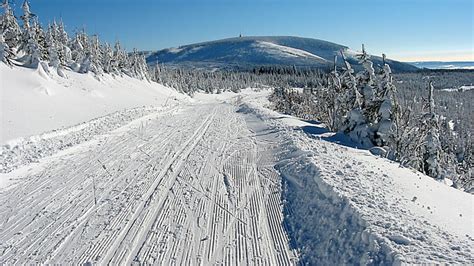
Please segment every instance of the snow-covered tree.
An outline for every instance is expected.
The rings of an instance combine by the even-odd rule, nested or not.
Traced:
[[[113,65],[118,71],[126,74],[131,75],[130,70],[130,62],[127,53],[123,50],[122,49],[119,41],[118,40],[114,46],[113,61]]]
[[[359,72],[356,77],[358,82],[359,90],[363,98],[363,109],[372,105],[372,101],[374,96],[375,76],[375,72],[372,61],[370,60],[370,56],[365,50],[364,44],[362,47],[362,53],[357,56],[359,63],[363,66],[364,70]]]
[[[359,91],[357,87],[357,81],[354,75],[354,71],[351,66],[349,62],[345,58],[343,51],[341,51],[341,55],[345,66],[341,75],[342,99],[341,105],[341,109],[343,114],[343,121],[344,121],[339,130],[344,131],[349,131],[349,124],[357,124],[354,122],[350,122],[349,117],[352,110],[361,110],[362,104],[362,96]]]
[[[427,107],[426,106],[427,111],[422,118],[422,132],[425,137],[424,138],[423,156],[422,165],[422,169],[424,173],[434,178],[438,179],[442,178],[441,171],[439,163],[441,154],[441,146],[439,138],[439,122],[438,117],[435,112],[434,94],[434,87],[431,81],[429,84],[429,93]]]
[[[21,42],[19,50],[23,52],[24,56],[19,60],[25,65],[31,67],[37,67],[43,55],[42,50],[39,43],[36,35],[38,29],[31,26],[31,21],[34,16],[35,15],[31,13],[30,8],[28,1],[24,1],[22,6],[23,14],[21,17],[23,21],[23,29]]]
[[[4,33],[0,33],[0,62],[2,62],[6,64],[11,66],[12,64],[11,59],[13,58],[13,54],[10,48],[6,42],[5,43],[4,36],[3,38]]]
[[[20,17],[23,23],[22,26],[22,31],[20,41],[20,49],[23,49],[29,41],[29,39],[33,36],[31,36],[34,31],[32,31],[30,24],[31,24],[31,20],[34,16],[35,15],[31,13],[29,3],[27,0],[25,0],[22,5],[22,7],[23,15]]]
[[[113,51],[111,47],[108,43],[105,43],[102,47],[101,54],[102,52],[102,62],[101,62],[103,69],[105,73],[115,73],[116,70],[114,65],[113,62]]]
[[[56,32],[55,36],[59,58],[60,62],[62,66],[67,66],[71,64],[72,58],[72,54],[71,50],[68,45],[70,42],[70,40],[64,26],[63,22],[61,21],[57,26],[57,29],[55,26],[55,32]],[[53,27],[57,24],[53,22]]]
[[[81,64],[79,71],[81,73],[86,73],[91,72],[97,75],[101,75],[103,72],[101,61],[102,54],[101,53],[100,43],[97,35],[91,36],[93,37],[89,39],[85,34],[81,34],[83,40],[81,40],[82,45],[84,45],[85,56]]]
[[[19,44],[21,36],[21,29],[17,22],[12,10],[8,2],[8,0],[4,0],[2,6],[4,10],[4,14],[0,18],[0,33],[3,33],[4,41],[9,48],[12,49],[16,48]]]
[[[394,145],[396,136],[397,128],[396,119],[394,119],[394,113],[399,111],[400,107],[396,102],[395,93],[396,89],[393,83],[392,73],[389,65],[385,63],[385,54],[383,54],[383,60],[384,64],[379,79],[379,84],[376,96],[376,101],[374,101],[374,105],[376,105],[378,117],[374,126],[375,133],[374,136],[375,144],[378,146],[390,146]]]
[[[102,56],[100,44],[99,40],[97,35],[93,35],[91,39],[88,47],[89,49],[86,48],[86,54],[85,58],[82,63],[79,72],[84,73],[92,72],[97,75],[99,75],[103,73],[102,65],[101,62]]]
[[[53,25],[49,25],[46,35],[46,41],[45,39],[47,50],[48,48],[49,65],[53,67],[57,68],[60,66],[60,62],[57,44],[55,37],[55,33],[54,24]]]
[[[71,58],[72,62],[70,66],[73,71],[79,72],[81,65],[81,64],[85,58],[85,53],[84,49],[83,40],[84,38],[81,36],[85,33],[83,32],[76,32],[75,36],[70,43],[71,54]]]
[[[362,54],[358,55],[359,62],[363,65],[364,69],[357,74],[354,83],[353,71],[348,62],[344,57],[345,69],[343,74],[344,86],[344,94],[343,108],[347,110],[342,128],[341,129],[351,137],[354,141],[358,142],[367,147],[372,145],[373,136],[372,127],[372,122],[375,118],[375,112],[373,109],[373,102],[374,94],[373,89],[375,82],[375,72],[370,57],[366,52],[364,46],[362,46]]]
[[[43,29],[40,24],[37,16],[35,16],[33,20],[33,23],[32,28],[34,31],[34,36],[36,43],[37,43],[40,50],[41,56],[41,60],[45,61],[49,60],[48,55],[48,48],[46,42],[46,37],[44,32]]]
[[[25,0],[22,5],[22,8],[23,14],[21,17],[21,18],[23,22],[23,30],[29,31],[30,29],[30,20],[35,16],[32,12],[31,14],[29,2],[26,0]]]
[[[131,70],[133,77],[135,77],[141,79],[148,79],[148,69],[144,56],[138,54],[138,50],[134,49],[129,59],[131,63]]]

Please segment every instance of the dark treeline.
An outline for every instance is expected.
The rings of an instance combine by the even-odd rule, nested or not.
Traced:
[[[157,65],[150,68],[150,75],[151,79],[184,93],[191,95],[198,91],[209,93],[220,93],[224,91],[230,91],[237,92],[245,88],[290,87],[316,87],[324,85],[327,81],[323,78],[325,74],[321,70],[315,69],[298,69],[294,67],[285,67],[281,66],[277,67],[260,67],[247,71],[237,71],[233,70],[221,71],[212,71],[196,69],[186,69]]]

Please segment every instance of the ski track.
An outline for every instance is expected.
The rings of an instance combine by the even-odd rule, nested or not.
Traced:
[[[289,248],[289,240],[283,225],[283,213],[281,201],[281,179],[274,168],[278,146],[273,132],[266,132],[263,138],[249,128],[243,115],[238,113],[234,105],[222,103],[189,105],[181,107],[187,110],[151,117],[140,126],[117,131],[97,140],[81,144],[81,148],[59,156],[53,160],[45,162],[46,166],[22,179],[14,186],[0,191],[0,264],[51,263],[81,264],[86,263],[128,264],[133,263],[175,265],[205,265],[214,264],[237,265],[297,265],[297,254]],[[95,182],[97,205],[94,204],[93,186]]]

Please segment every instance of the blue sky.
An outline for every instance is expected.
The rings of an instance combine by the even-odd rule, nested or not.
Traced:
[[[408,61],[423,60],[473,60],[474,33],[474,0],[328,0],[324,1],[280,0],[136,0],[30,0],[32,12],[37,14],[44,25],[54,19],[62,18],[69,33],[85,26],[87,32],[99,34],[102,40],[113,42],[118,38],[129,51],[134,47],[140,50],[153,50],[204,41],[236,36],[240,33],[244,35],[288,35],[315,38],[331,41],[358,49],[363,42],[370,53],[377,54],[384,52],[391,58]],[[13,0],[19,15],[22,0]]]

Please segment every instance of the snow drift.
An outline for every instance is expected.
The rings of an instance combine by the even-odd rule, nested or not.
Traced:
[[[4,144],[14,139],[35,135],[48,131],[71,126],[99,117],[125,109],[147,106],[159,106],[188,98],[174,90],[155,83],[126,76],[114,76],[106,74],[96,77],[93,73],[81,74],[70,71],[65,71],[67,78],[63,78],[54,73],[48,73],[40,66],[36,69],[17,67],[11,68],[0,62],[0,101],[1,105],[0,114],[0,143]]]
[[[285,223],[290,240],[291,248],[298,250],[300,262],[311,265],[318,264],[330,265],[339,264],[417,264],[421,263],[472,264],[474,258],[472,251],[474,244],[472,221],[474,213],[472,195],[458,190],[411,169],[400,167],[399,164],[373,155],[368,151],[344,146],[345,140],[318,125],[272,111],[263,107],[270,105],[263,92],[260,97],[251,94],[244,98],[244,113],[255,116],[283,138],[277,169],[281,175],[283,190],[282,198],[285,214]]]

